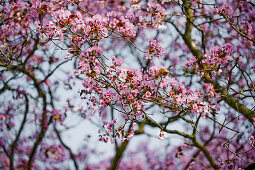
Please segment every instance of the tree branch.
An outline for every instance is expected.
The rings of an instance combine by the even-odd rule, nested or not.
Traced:
[[[67,146],[63,141],[59,132],[55,126],[54,129],[61,144],[67,149],[72,160],[75,168],[77,170],[79,169],[79,167],[77,163],[76,159],[70,147]]]

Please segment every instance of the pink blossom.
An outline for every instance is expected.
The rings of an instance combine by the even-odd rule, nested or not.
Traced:
[[[166,131],[165,133],[162,129],[158,134],[158,138],[161,139],[167,138],[166,137]]]

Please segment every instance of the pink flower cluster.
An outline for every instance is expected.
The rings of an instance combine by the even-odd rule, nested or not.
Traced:
[[[71,12],[67,10],[61,9],[57,11],[52,14],[57,18],[57,20],[61,21],[65,21],[68,20],[71,15]]]
[[[233,17],[234,11],[231,5],[227,4],[222,4],[224,5],[221,5],[216,9],[217,8],[213,9],[218,13],[224,16],[227,16],[229,18]]]
[[[136,34],[135,26],[131,21],[134,15],[127,15],[126,17],[122,16],[118,17],[114,11],[107,13],[106,17],[99,15],[99,14],[91,16],[84,15],[77,11],[73,14],[68,10],[61,9],[55,12],[52,12],[52,16],[56,18],[56,19],[47,23],[47,24],[43,23],[41,27],[39,21],[36,22],[37,26],[37,30],[42,33],[46,33],[49,38],[51,38],[55,36],[63,39],[63,33],[67,32],[70,28],[72,35],[71,40],[77,40],[79,45],[85,41],[91,39],[99,41],[103,39],[108,36],[109,31],[116,31],[120,33],[124,36],[134,37]],[[74,34],[77,32],[82,34]]]
[[[165,52],[164,48],[162,48],[159,44],[157,40],[149,40],[149,42],[150,46],[148,48],[146,52],[146,59],[152,59],[155,55],[155,57],[160,58],[162,57],[164,52]]]
[[[197,58],[195,56],[191,56],[185,64],[185,65],[188,69],[190,67],[197,62]]]
[[[0,32],[0,43],[1,51],[16,51],[21,48],[21,43],[19,43],[23,41],[27,38],[28,32],[29,32],[32,20],[37,16],[32,10],[28,2],[22,1],[14,1],[11,3],[5,2],[1,2],[0,7],[1,8],[0,15],[1,19]]]
[[[209,97],[213,97],[215,94],[214,85],[210,83],[204,83],[205,90],[207,93]]]
[[[250,139],[248,140],[252,142],[252,147],[255,148],[255,140],[254,136],[250,136],[249,138]]]
[[[152,24],[155,28],[160,29],[165,29],[166,27],[163,23],[162,21],[165,17],[167,14],[166,15],[166,11],[160,4],[156,3],[150,2],[148,4],[147,10],[150,14],[152,19],[153,19]]]
[[[112,30],[116,30],[124,35],[124,36],[135,37],[136,33],[135,27],[133,23],[130,21],[134,18],[134,14],[126,15],[127,16],[122,16],[118,17],[116,13],[117,12],[111,11],[113,12],[108,12],[107,15],[108,16],[110,21],[109,24],[109,25]]]
[[[40,26],[40,22],[38,21],[35,22],[37,30],[38,31],[42,33],[45,33],[49,39],[52,39],[54,37],[59,37],[61,41],[62,39],[63,41],[63,33],[61,29],[52,21],[50,21],[46,24],[45,24],[42,26]]]
[[[203,96],[201,91],[197,90],[195,92],[186,88],[183,83],[178,83],[175,78],[170,78],[170,73],[162,66],[158,66],[154,65],[147,70],[141,71],[125,67],[120,67],[124,60],[113,57],[111,66],[102,65],[100,55],[102,51],[100,47],[95,46],[83,51],[80,56],[79,67],[80,75],[87,75],[83,82],[84,89],[83,94],[90,97],[88,98],[92,106],[97,107],[105,107],[109,106],[114,107],[120,107],[119,111],[124,117],[126,121],[132,121],[136,119],[140,119],[144,114],[147,103],[153,103],[164,107],[169,111],[178,113],[185,109],[189,109],[193,113],[200,113],[204,115],[210,112],[210,110],[214,108],[214,105],[210,105],[203,101]],[[156,41],[151,41],[154,48],[159,48]],[[112,123],[106,125],[108,130],[112,128]],[[124,130],[124,127],[120,127],[119,131]],[[128,139],[132,137],[131,135],[125,137]],[[102,141],[108,140],[105,137]]]
[[[124,142],[126,140],[130,140],[134,135],[135,130],[134,130],[136,126],[136,123],[131,123],[131,126],[129,130],[127,131],[124,130],[125,126],[120,126],[118,125],[116,120],[115,119],[110,122],[108,122],[104,121],[103,124],[104,131],[105,133],[99,135],[100,139],[98,139],[102,142],[106,142],[105,143],[109,142],[113,143],[117,138],[121,140],[121,142]],[[99,130],[98,133],[101,133],[101,130]],[[112,135],[110,134],[114,134],[113,138]]]
[[[215,75],[215,74],[219,74],[222,72],[222,68],[227,64],[229,63],[231,58],[230,58],[233,54],[234,50],[233,45],[229,43],[228,43],[218,47],[214,47],[210,48],[209,55],[205,54],[202,59],[201,64],[203,65],[203,69],[199,68],[197,61],[197,59],[193,56],[189,58],[185,65],[187,68],[191,68],[196,70],[197,74],[202,75],[205,73],[203,72],[210,72]]]
[[[228,44],[225,44],[217,48],[214,47],[210,48],[210,57],[208,56],[205,61],[202,61],[202,65],[203,63],[203,62],[208,64],[209,65],[214,65],[218,63],[221,64],[226,64],[228,62],[229,58],[229,57],[233,55],[234,49],[233,45],[230,43],[226,43]]]

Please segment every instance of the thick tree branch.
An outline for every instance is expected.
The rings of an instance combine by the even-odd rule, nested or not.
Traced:
[[[116,146],[116,153],[111,165],[110,170],[116,170],[118,167],[119,162],[122,157],[123,154],[125,149],[126,149],[127,146],[129,142],[130,141],[126,140],[119,146]]]
[[[120,161],[127,146],[130,140],[125,140],[124,143],[123,141],[119,147],[116,140],[115,143],[115,147],[116,153],[114,159],[113,158],[112,163],[110,169],[110,170],[114,170],[118,168],[119,161]],[[132,122],[129,127],[129,130],[127,131],[130,131],[132,124]]]
[[[34,83],[34,85],[36,88],[38,93],[38,97],[41,97],[43,101],[43,107],[41,123],[41,131],[40,131],[36,140],[32,148],[32,150],[29,156],[28,165],[28,169],[30,170],[32,167],[34,155],[36,154],[36,151],[46,132],[48,128],[48,126],[51,122],[52,118],[49,122],[47,119],[46,109],[47,107],[47,101],[45,92],[41,89],[39,81],[36,78],[34,74],[25,69],[25,67],[21,67],[12,65],[3,64],[2,66],[6,67],[7,70],[15,70],[23,73],[30,77]]]
[[[204,145],[203,145],[197,140],[195,135],[194,134],[190,135],[183,132],[177,131],[179,130],[174,130],[164,129],[165,132],[172,134],[176,134],[182,136],[182,137],[190,139],[197,148],[202,151],[208,160],[210,164],[214,169],[218,169],[218,167],[216,163],[214,161],[211,155]],[[160,127],[156,123],[148,119],[147,121],[146,119],[146,124],[147,124],[154,127]]]
[[[15,139],[11,145],[10,148],[11,148],[10,155],[10,170],[13,170],[14,169],[13,165],[14,163],[14,152],[16,148],[19,138],[21,134],[22,130],[24,130],[25,122],[26,122],[27,116],[29,109],[29,101],[27,95],[23,94],[25,98],[25,110],[23,120],[20,127],[17,135]]]

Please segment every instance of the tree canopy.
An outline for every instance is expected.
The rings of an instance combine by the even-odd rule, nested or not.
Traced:
[[[1,169],[176,169],[247,169],[252,168],[255,160],[255,9],[255,1],[251,0],[23,0],[1,0],[0,5],[0,164]],[[102,153],[90,144],[90,136],[80,136],[85,139],[80,145],[78,150],[73,150],[72,143],[64,137],[66,132],[79,124],[73,120],[74,116],[80,122],[91,122],[86,124],[98,130],[97,139],[102,142],[109,143],[115,148],[112,156],[101,157]],[[157,143],[157,147],[153,147],[153,143]]]

